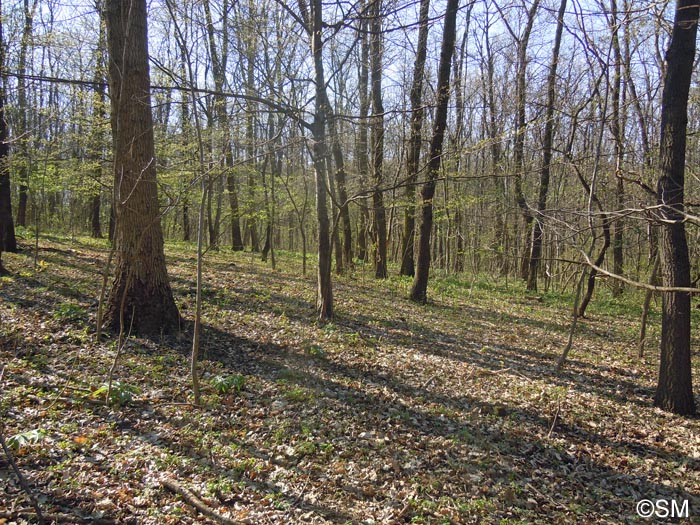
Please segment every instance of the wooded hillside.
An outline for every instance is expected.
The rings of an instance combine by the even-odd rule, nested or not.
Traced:
[[[563,373],[554,368],[568,335],[572,295],[550,292],[533,301],[524,294],[524,284],[476,274],[467,279],[437,274],[431,304],[418,308],[406,299],[411,278],[394,276],[377,282],[369,265],[338,279],[336,319],[324,325],[314,323],[314,278],[300,276],[300,256],[281,251],[275,273],[251,254],[207,254],[202,362],[202,406],[193,407],[189,374],[190,332],[154,340],[130,338],[118,359],[110,406],[104,406],[105,385],[117,351],[112,338],[95,345],[92,329],[101,262],[106,258],[107,243],[53,238],[42,241],[41,266],[35,272],[30,255],[7,257],[19,275],[3,278],[1,290],[4,436],[16,436],[13,452],[44,512],[60,523],[215,523],[162,485],[168,479],[194,492],[220,515],[242,523],[650,523],[636,514],[635,505],[640,499],[689,501],[691,524],[700,505],[700,429],[697,419],[680,418],[650,407],[657,373],[657,356],[636,357],[640,293],[614,300],[607,286],[579,326],[575,346]],[[194,310],[193,246],[168,245],[168,263],[179,310],[190,319]],[[36,519],[3,457],[0,517]],[[649,338],[659,340],[659,305],[653,309]]]
[[[285,0],[93,0],[89,2],[14,0],[0,4],[0,376],[3,520],[145,522],[212,520],[222,522],[478,523],[629,522],[691,516],[699,511],[697,465],[695,296],[700,290],[699,184],[696,46],[700,6],[689,0],[648,4],[627,0],[510,0],[418,2]]]

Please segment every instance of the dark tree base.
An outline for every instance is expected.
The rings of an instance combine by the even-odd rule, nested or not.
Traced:
[[[114,286],[107,304],[104,319],[104,328],[117,333],[123,328],[123,333],[151,337],[174,334],[180,331],[183,323],[174,301],[170,288],[149,286],[137,281],[131,288],[124,302],[124,327],[120,326],[122,300],[124,287],[116,282]]]

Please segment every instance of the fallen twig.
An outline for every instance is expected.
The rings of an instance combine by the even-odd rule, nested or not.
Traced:
[[[163,478],[160,482],[163,487],[181,496],[186,503],[196,508],[201,513],[219,523],[226,525],[236,525],[249,524],[250,522],[246,520],[234,520],[220,515],[212,508],[198,497],[195,493],[169,478]]]
[[[429,378],[421,385],[421,389],[425,389],[426,388],[437,378],[438,374],[434,374]]]
[[[107,517],[97,518],[92,517],[88,518],[66,513],[55,512],[53,513],[47,513],[43,515],[45,521],[65,524],[69,523],[74,524],[88,523],[92,525],[115,525],[118,523],[116,519]],[[15,520],[19,518],[30,519],[36,515],[33,509],[26,508],[20,509],[13,512],[5,511],[0,511],[0,519]]]
[[[541,498],[547,500],[555,506],[567,511],[569,511],[569,508],[563,504],[557,501],[550,496],[544,494],[531,484],[526,482],[525,487],[528,488],[537,494]]]
[[[551,426],[547,435],[547,438],[550,438],[552,434],[558,419],[560,412],[561,405],[561,401],[558,401],[556,410]]]

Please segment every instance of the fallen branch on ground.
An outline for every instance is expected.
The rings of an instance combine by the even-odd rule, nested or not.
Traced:
[[[181,496],[186,503],[196,508],[199,512],[216,521],[225,525],[235,525],[250,524],[245,520],[235,520],[222,516],[198,497],[195,493],[171,479],[163,478],[160,482],[163,487]]]

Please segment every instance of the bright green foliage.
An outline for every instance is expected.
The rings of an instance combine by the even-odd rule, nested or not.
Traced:
[[[224,394],[232,393],[237,394],[244,388],[245,382],[245,377],[238,374],[232,375],[218,375],[211,379],[211,384],[218,393],[223,395]]]
[[[108,401],[111,404],[127,405],[133,401],[134,395],[138,395],[141,391],[138,387],[117,381],[113,381]],[[101,396],[106,395],[109,390],[109,385],[105,383],[96,390],[92,392],[91,397],[98,398]]]

